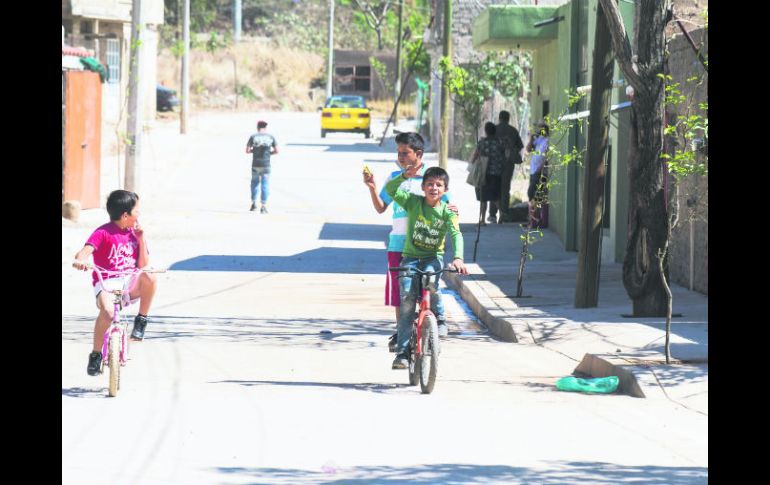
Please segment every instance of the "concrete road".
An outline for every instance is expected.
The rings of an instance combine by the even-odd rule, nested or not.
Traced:
[[[589,395],[557,392],[553,382],[575,369],[574,359],[540,347],[505,343],[490,337],[449,290],[445,290],[451,334],[443,343],[437,386],[430,396],[408,385],[407,371],[391,371],[386,342],[394,327],[393,309],[382,306],[388,214],[376,215],[359,173],[365,162],[374,170],[379,184],[394,167],[392,140],[383,149],[361,135],[331,134],[321,140],[315,113],[202,114],[191,119],[189,134],[180,137],[176,123],[159,124],[146,141],[139,191],[153,266],[165,267],[144,342],[131,344],[129,364],[123,369],[119,396],[106,398],[107,376],[89,377],[85,371],[95,313],[89,277],[65,265],[107,213],[102,209],[84,211],[79,223],[62,222],[62,484],[271,483],[622,483],[707,483],[708,467],[708,417],[664,401],[650,401],[619,395]],[[275,157],[269,215],[249,211],[249,156],[244,153],[245,142],[260,117],[268,120],[282,152]],[[464,184],[465,164],[452,161],[450,187],[461,201],[474,199],[470,187]],[[120,173],[116,162],[104,160],[103,197],[118,184]],[[463,222],[474,222],[475,206],[459,204]]]

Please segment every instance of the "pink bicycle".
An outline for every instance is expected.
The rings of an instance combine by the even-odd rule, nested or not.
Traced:
[[[108,393],[109,397],[115,397],[120,387],[120,367],[125,366],[128,360],[128,343],[127,322],[121,318],[120,311],[128,302],[128,295],[125,286],[125,280],[134,276],[139,276],[142,272],[153,273],[165,272],[165,270],[148,268],[117,271],[107,270],[91,263],[84,263],[87,268],[95,271],[103,290],[113,294],[113,300],[114,310],[112,322],[105,332],[102,347],[102,365],[101,374],[105,363],[110,368]]]

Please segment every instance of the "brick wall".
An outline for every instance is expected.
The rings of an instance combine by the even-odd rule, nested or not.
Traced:
[[[673,230],[670,245],[670,256],[669,263],[670,277],[673,282],[686,287],[690,286],[691,226],[687,219],[687,200],[695,195],[698,209],[698,219],[692,225],[693,289],[708,295],[708,177],[694,178],[681,185],[679,192],[680,222]],[[674,36],[669,45],[670,56],[669,61],[669,71],[675,82],[681,83],[683,94],[687,96],[695,90],[694,103],[707,102],[708,76],[704,73],[704,81],[698,88],[685,82],[688,77],[703,74],[704,70],[694,51],[682,33]],[[702,28],[689,32],[696,46],[704,42],[703,55],[708,59],[708,41],[707,34]],[[680,107],[679,114],[684,110]]]

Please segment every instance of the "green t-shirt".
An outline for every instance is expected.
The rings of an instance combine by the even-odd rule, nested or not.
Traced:
[[[413,194],[399,189],[400,184],[405,180],[403,174],[390,180],[385,186],[386,193],[405,209],[408,215],[406,239],[402,253],[403,256],[422,258],[443,255],[445,235],[449,232],[455,252],[456,257],[462,258],[464,248],[457,215],[447,208],[447,203],[442,201],[435,207],[429,206],[425,201],[425,197]]]

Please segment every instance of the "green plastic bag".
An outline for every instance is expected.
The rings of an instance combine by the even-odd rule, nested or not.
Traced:
[[[618,376],[613,376],[594,378],[588,378],[586,379],[569,376],[559,379],[556,383],[557,389],[564,391],[598,393],[612,393],[617,389],[619,381]]]

